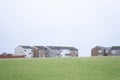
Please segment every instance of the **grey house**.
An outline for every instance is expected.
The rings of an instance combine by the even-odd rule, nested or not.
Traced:
[[[47,46],[46,49],[47,47],[49,54],[48,52],[49,57],[78,57],[78,49],[74,48],[75,47],[71,47],[57,46]]]
[[[112,46],[111,49],[111,55],[114,56],[120,56],[120,46]]]

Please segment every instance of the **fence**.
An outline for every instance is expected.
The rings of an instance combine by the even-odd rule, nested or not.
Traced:
[[[25,55],[18,56],[8,55],[0,55],[0,58],[25,58]]]

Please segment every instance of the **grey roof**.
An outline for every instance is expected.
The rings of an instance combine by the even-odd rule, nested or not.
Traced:
[[[107,47],[99,46],[94,47],[96,48],[96,47],[101,49],[104,50],[102,49],[109,50],[111,49],[111,47]]]
[[[43,46],[33,46],[40,50],[43,49],[47,50],[48,49]]]
[[[60,46],[46,46],[52,49],[58,50],[65,49],[74,50],[78,50],[78,49],[74,47],[70,47]]]
[[[105,47],[101,46],[97,46],[93,48],[97,48],[96,47],[101,49],[105,49]]]
[[[98,48],[102,50],[111,50],[111,47],[105,47],[101,46],[97,46],[91,49]]]
[[[120,46],[112,46],[111,50],[120,50]]]
[[[111,50],[111,47],[105,47],[106,50]]]
[[[24,45],[20,46],[25,49],[34,49],[30,46],[22,46]]]

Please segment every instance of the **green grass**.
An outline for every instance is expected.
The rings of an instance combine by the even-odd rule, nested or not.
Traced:
[[[92,58],[50,58],[38,59],[40,58],[34,59],[0,59],[0,80],[120,80],[120,57],[94,57]]]

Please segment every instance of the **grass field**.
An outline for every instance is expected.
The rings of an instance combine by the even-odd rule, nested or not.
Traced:
[[[0,80],[120,80],[120,57],[94,57],[92,58],[55,58],[33,59],[0,59]]]

